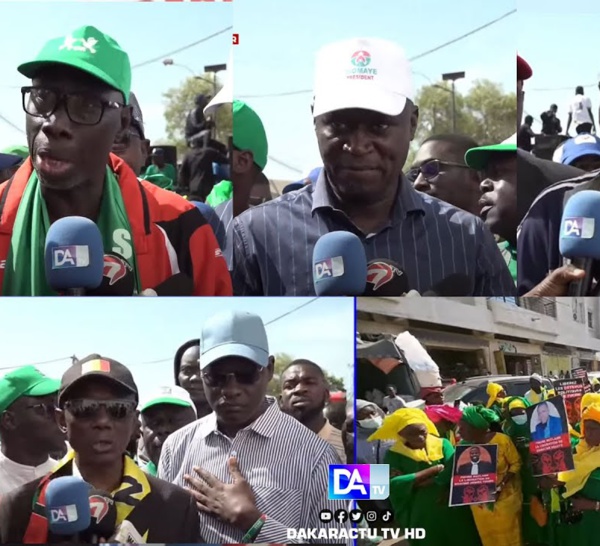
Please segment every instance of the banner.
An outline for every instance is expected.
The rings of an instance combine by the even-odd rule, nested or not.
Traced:
[[[579,422],[581,418],[580,410],[581,406],[581,399],[585,392],[584,378],[577,378],[575,379],[569,379],[557,380],[553,382],[557,396],[563,397],[568,421],[572,426]]]
[[[449,506],[455,506],[491,503],[496,501],[497,461],[497,445],[491,444],[483,445],[457,445],[454,456],[450,498]]]

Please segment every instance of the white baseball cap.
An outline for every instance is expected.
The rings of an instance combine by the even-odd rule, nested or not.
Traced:
[[[143,412],[151,407],[161,404],[168,404],[186,407],[191,407],[196,414],[196,409],[189,393],[181,387],[177,386],[161,386],[142,404],[140,411]]]
[[[314,88],[314,117],[336,110],[357,108],[370,110],[397,117],[404,110],[407,99],[414,100],[414,87],[411,67],[403,49],[393,42],[381,39],[355,38],[326,45],[317,53]]]

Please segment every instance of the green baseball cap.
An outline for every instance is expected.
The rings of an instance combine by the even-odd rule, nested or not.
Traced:
[[[234,100],[232,112],[233,120],[233,145],[240,150],[253,152],[254,161],[263,171],[267,163],[268,151],[268,142],[264,126],[260,118],[252,108],[242,101]]]
[[[185,407],[191,407],[196,413],[196,409],[189,393],[181,387],[177,386],[164,386],[157,389],[142,405],[140,411],[142,413],[151,407],[163,404],[175,405]]]
[[[486,166],[492,154],[512,152],[516,153],[517,147],[515,143],[504,143],[503,143],[469,149],[465,155],[465,163],[471,168],[477,170],[483,170]]]
[[[10,146],[0,151],[0,153],[8,154],[18,156],[24,159],[29,157],[29,150],[27,146],[17,145],[13,146]]]
[[[114,39],[92,26],[85,26],[79,28],[68,35],[51,39],[45,44],[35,60],[20,65],[17,71],[29,78],[33,78],[41,67],[51,64],[63,64],[83,71],[99,79],[115,89],[123,93],[126,105],[128,104],[131,85],[131,68],[129,58],[127,54]]]
[[[33,366],[25,366],[7,374],[0,379],[0,412],[4,411],[14,402],[19,398],[23,396],[30,396],[35,397],[46,396],[58,392],[60,385],[60,380],[51,379],[43,374]]]

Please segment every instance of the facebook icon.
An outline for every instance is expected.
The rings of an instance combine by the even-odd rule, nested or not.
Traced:
[[[361,464],[357,465],[329,465],[328,499],[332,500],[386,500],[389,496],[389,465],[372,465]]]

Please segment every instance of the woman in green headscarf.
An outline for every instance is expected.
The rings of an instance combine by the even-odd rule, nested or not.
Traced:
[[[531,405],[527,399],[514,396],[504,400],[504,416],[503,432],[511,438],[516,447],[522,462],[520,473],[523,496],[523,508],[522,515],[523,537],[525,544],[538,545],[548,543],[548,515],[545,509],[537,481],[534,477],[531,469],[529,448],[530,436],[526,410]]]
[[[472,505],[471,508],[483,546],[524,546],[521,529],[522,497],[520,478],[521,460],[516,448],[512,441],[506,434],[490,431],[490,425],[501,421],[496,412],[481,406],[469,406],[463,410],[463,417],[459,424],[459,432],[462,438],[461,445],[488,444],[494,444],[498,445],[497,454],[497,496],[494,504]]]
[[[384,462],[390,465],[390,499],[397,524],[402,528],[425,528],[426,538],[414,541],[408,540],[410,546],[482,546],[469,507],[449,507],[449,485],[450,476],[440,474],[446,464],[452,465],[454,449],[448,440],[438,437],[436,427],[422,410],[414,408],[403,408],[386,417],[381,426],[368,440],[392,440],[396,442],[385,455]]]

